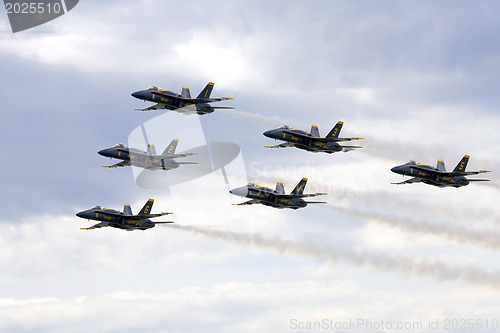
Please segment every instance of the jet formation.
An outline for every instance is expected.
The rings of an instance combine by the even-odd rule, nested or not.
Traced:
[[[307,182],[307,178],[303,178],[290,194],[285,194],[284,186],[282,182],[277,182],[275,190],[262,186],[250,183],[245,186],[230,190],[231,194],[243,197],[250,198],[251,200],[235,205],[244,205],[261,204],[277,208],[286,208],[297,209],[305,207],[309,204],[314,203],[325,203],[327,202],[309,201],[302,200],[305,197],[312,197],[320,195],[326,195],[326,193],[303,194]]]
[[[110,168],[121,167],[130,165],[150,170],[169,170],[177,168],[181,165],[190,164],[199,164],[196,162],[181,162],[175,161],[175,159],[193,155],[197,153],[190,153],[174,154],[179,141],[178,139],[173,139],[161,155],[157,155],[154,144],[148,143],[147,147],[147,151],[131,147],[128,147],[122,144],[118,144],[110,148],[101,150],[97,153],[103,156],[116,159],[121,159],[122,161],[116,164],[109,166],[103,166]]]
[[[472,171],[465,171],[470,155],[465,155],[451,173],[446,171],[444,160],[438,159],[436,167],[422,164],[411,161],[405,164],[393,167],[390,171],[406,176],[410,176],[414,177],[405,181],[397,183],[391,183],[396,185],[405,184],[409,184],[421,182],[439,187],[454,187],[456,188],[468,185],[470,182],[485,181],[489,181],[489,179],[469,179],[464,176],[474,175],[489,172],[491,172],[486,170]]]
[[[188,114],[197,114],[202,115],[214,112],[215,109],[235,109],[232,107],[216,107],[212,106],[208,103],[234,99],[229,97],[224,97],[210,98],[210,96],[214,86],[214,82],[209,82],[196,98],[191,98],[189,87],[183,86],[181,94],[159,88],[156,86],[152,86],[145,90],[137,91],[131,94],[135,98],[156,103],[155,105],[142,109],[135,109],[141,111],[146,111],[163,109],[174,110],[181,113]]]
[[[283,125],[276,129],[270,130],[263,133],[264,136],[277,140],[285,141],[286,142],[275,146],[264,146],[267,148],[279,148],[294,147],[305,150],[315,152],[324,152],[329,154],[342,151],[347,152],[359,148],[363,148],[360,146],[355,146],[341,145],[337,142],[363,139],[358,137],[344,138],[338,138],[343,125],[343,121],[339,121],[333,129],[328,134],[325,138],[320,137],[318,126],[313,124],[310,133],[299,129],[291,128],[287,125]]]
[[[83,230],[88,230],[105,227],[112,227],[122,229],[129,231],[138,230],[144,230],[152,228],[156,226],[156,224],[175,223],[171,221],[161,222],[154,222],[149,219],[166,215],[173,213],[164,212],[157,214],[150,214],[155,199],[149,199],[141,210],[138,215],[133,215],[130,205],[126,204],[124,206],[123,213],[117,210],[95,206],[90,209],[77,213],[76,216],[86,219],[99,221],[103,221],[88,228],[80,228]]]

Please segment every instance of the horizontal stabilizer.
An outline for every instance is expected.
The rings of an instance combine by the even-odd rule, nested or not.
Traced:
[[[488,179],[466,179],[470,182],[475,182],[488,181],[492,181]]]

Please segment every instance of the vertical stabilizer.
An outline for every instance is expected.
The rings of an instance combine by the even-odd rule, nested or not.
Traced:
[[[291,193],[292,194],[299,194],[299,195],[303,194],[307,181],[307,178],[303,178],[297,185]]]
[[[342,121],[338,121],[338,122],[334,128],[330,131],[326,137],[327,138],[338,138],[343,125],[343,123]]]
[[[170,156],[175,154],[176,147],[177,147],[179,139],[173,139],[172,141],[167,147],[164,151],[162,155],[165,156]]]
[[[154,199],[149,199],[145,205],[144,206],[139,213],[139,215],[146,215],[150,214],[154,201]]]
[[[276,191],[280,194],[285,194],[284,186],[283,183],[278,181],[276,185]]]
[[[125,204],[123,209],[123,213],[126,215],[133,215],[131,208],[132,207],[128,204]]]
[[[311,127],[311,129],[310,133],[315,137],[320,137],[319,130],[317,125],[313,124]]]
[[[199,99],[206,99],[210,98],[210,96],[214,86],[214,84],[213,82],[209,82],[206,86],[200,93],[197,97]]]
[[[464,156],[460,162],[457,165],[453,171],[454,172],[465,172],[466,167],[469,159],[471,157],[468,155],[464,155]]]
[[[439,171],[441,171],[445,172],[446,170],[444,161],[440,159],[438,159],[437,162],[437,166],[436,166]]]
[[[188,87],[184,86],[182,88],[181,96],[185,97],[186,98],[191,99],[190,91]]]
[[[156,155],[155,145],[151,143],[148,143],[147,148],[147,152],[152,155]]]

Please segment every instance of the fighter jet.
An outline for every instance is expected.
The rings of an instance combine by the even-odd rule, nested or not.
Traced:
[[[177,168],[181,165],[188,164],[199,164],[196,162],[178,162],[173,159],[194,155],[197,153],[190,153],[174,154],[179,140],[174,138],[173,140],[160,156],[156,154],[155,146],[148,142],[147,151],[144,151],[136,148],[128,147],[122,144],[118,144],[110,148],[104,149],[98,152],[101,156],[124,160],[116,164],[109,166],[103,166],[110,168],[128,166],[135,166],[150,170],[169,170]]]
[[[313,124],[310,133],[283,125],[279,128],[267,131],[263,133],[266,137],[287,142],[274,146],[264,146],[267,148],[277,148],[296,147],[305,150],[315,152],[325,152],[329,154],[341,151],[347,152],[362,147],[358,146],[351,146],[341,145],[337,142],[363,139],[358,137],[346,138],[338,138],[343,124],[340,120],[333,129],[328,134],[324,139],[320,137],[318,126]]]
[[[405,164],[394,167],[390,170],[396,173],[414,177],[399,183],[390,183],[393,184],[409,184],[421,182],[439,187],[454,187],[456,188],[468,185],[469,182],[482,181],[489,181],[489,179],[468,179],[463,176],[473,175],[481,173],[491,172],[486,170],[472,171],[465,171],[470,155],[465,155],[451,173],[446,171],[444,160],[438,159],[436,168],[431,166],[417,163],[415,161],[411,161]]]
[[[82,211],[76,214],[78,217],[91,220],[96,220],[101,222],[88,228],[80,228],[83,230],[89,230],[104,227],[112,227],[122,229],[129,231],[136,230],[144,230],[152,228],[157,224],[175,223],[171,221],[163,222],[154,222],[149,219],[152,218],[174,213],[165,212],[158,214],[150,214],[151,209],[155,200],[150,198],[141,210],[138,215],[133,215],[130,205],[126,204],[124,206],[123,212],[112,209],[95,206],[88,210]]]
[[[301,198],[308,197],[312,197],[320,195],[326,195],[326,193],[303,194],[307,182],[307,178],[303,178],[289,195],[285,194],[284,186],[282,182],[277,182],[275,190],[265,187],[250,183],[248,185],[230,190],[231,194],[243,197],[251,198],[251,200],[235,205],[242,205],[261,204],[281,209],[286,208],[297,209],[305,207],[311,203],[325,203],[327,202],[305,201]]]
[[[181,94],[161,89],[156,86],[152,86],[145,90],[138,91],[131,94],[134,97],[143,100],[158,103],[144,109],[135,109],[141,111],[146,111],[162,109],[174,110],[181,113],[189,114],[196,113],[201,115],[211,113],[216,109],[233,109],[233,107],[214,107],[209,104],[211,102],[216,102],[233,99],[234,98],[225,97],[209,98],[214,86],[214,82],[209,82],[196,98],[191,98],[189,87],[183,86]]]

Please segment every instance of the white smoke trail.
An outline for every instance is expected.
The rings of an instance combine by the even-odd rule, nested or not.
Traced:
[[[290,119],[285,119],[275,116],[266,116],[259,113],[252,113],[244,111],[237,110],[237,111],[233,110],[229,110],[220,109],[218,112],[233,116],[236,116],[246,120],[252,121],[266,126],[270,126],[271,128],[275,128],[281,125],[286,124],[290,124],[297,123]]]
[[[493,249],[500,249],[500,232],[493,229],[477,230],[463,227],[458,224],[450,224],[439,222],[429,222],[425,220],[418,220],[407,217],[383,214],[372,212],[364,212],[358,209],[350,208],[345,208],[334,206],[323,206],[343,213],[351,216],[360,218],[369,222],[371,221],[412,232],[423,233],[427,233],[439,236],[443,236],[451,240],[463,243],[468,243],[476,245],[481,245]]]
[[[368,266],[383,271],[395,271],[406,274],[431,277],[438,281],[448,281],[459,280],[463,282],[489,286],[495,288],[500,288],[500,271],[489,272],[477,267],[467,266],[458,267],[450,265],[444,261],[423,259],[415,259],[410,257],[398,255],[388,255],[380,253],[367,252],[338,249],[330,246],[323,246],[316,244],[297,243],[283,240],[277,237],[266,238],[259,234],[236,233],[236,232],[201,228],[193,226],[168,225],[168,227],[186,231],[214,239],[224,240],[244,246],[253,246],[272,250],[282,254],[286,254],[310,256],[320,260],[335,262],[341,260],[348,261],[357,266]]]

